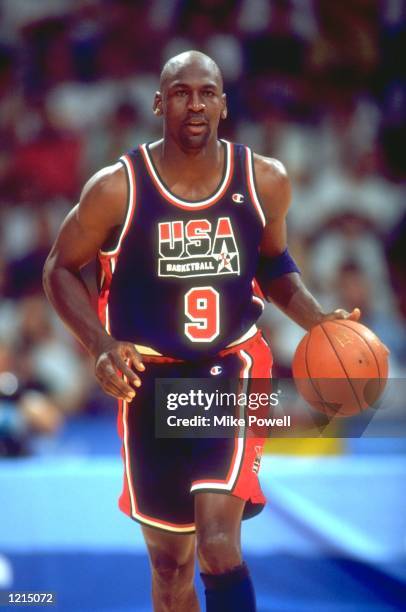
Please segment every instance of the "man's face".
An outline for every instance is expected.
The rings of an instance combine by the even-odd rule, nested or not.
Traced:
[[[155,108],[159,108],[164,117],[165,136],[171,138],[185,150],[200,149],[206,145],[211,136],[217,137],[217,130],[220,118],[225,116],[226,110],[225,96],[222,91],[222,83],[218,74],[209,67],[198,64],[190,64],[175,71],[166,78],[162,86],[162,92],[158,93],[155,100]]]

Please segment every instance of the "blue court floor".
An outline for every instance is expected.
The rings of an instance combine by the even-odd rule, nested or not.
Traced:
[[[304,611],[339,612],[406,610],[406,463],[402,454],[386,455],[381,454],[343,457],[264,457],[261,473],[261,483],[268,500],[265,511],[243,525],[243,547],[255,584],[260,612]],[[65,612],[124,612],[150,610],[149,569],[139,526],[118,511],[117,500],[122,481],[121,461],[115,456],[77,456],[31,458],[14,461],[4,460],[0,463],[0,589],[47,591],[57,592],[58,603],[53,609]]]
[[[255,582],[259,612],[286,611],[298,612],[319,610],[328,612],[373,610],[385,612],[405,609],[406,595],[406,585],[376,567],[363,563],[335,558],[307,558],[290,555],[270,555],[262,556],[246,555]],[[82,553],[9,554],[9,560],[13,567],[16,588],[28,590],[45,591],[53,590],[57,593],[58,604],[51,609],[63,611],[88,612],[92,610],[103,612],[151,611],[149,592],[149,568],[145,555],[116,553]],[[199,580],[199,594],[202,598],[202,589]]]

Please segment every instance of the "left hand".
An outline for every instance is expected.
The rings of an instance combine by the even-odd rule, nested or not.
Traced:
[[[361,312],[359,308],[354,308],[351,313],[343,309],[339,308],[332,312],[324,314],[322,318],[321,323],[325,321],[332,320],[340,320],[338,319],[344,320],[359,321],[361,316]]]

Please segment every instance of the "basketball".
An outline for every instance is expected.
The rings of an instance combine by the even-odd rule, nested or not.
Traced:
[[[299,344],[293,357],[292,368],[293,375],[298,392],[313,408],[330,416],[346,417],[359,413],[375,404],[384,390],[388,374],[388,349],[372,331],[362,324],[349,320],[335,320],[324,322],[312,328],[303,338]]]

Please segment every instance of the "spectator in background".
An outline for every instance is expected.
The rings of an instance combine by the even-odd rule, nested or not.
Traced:
[[[397,305],[403,320],[403,326],[406,322],[406,235],[406,212],[399,223],[387,237],[386,244],[386,256],[387,254],[391,282],[395,293]]]
[[[15,302],[9,298],[8,289],[9,279],[9,273],[6,258],[0,254],[0,342],[4,342],[8,343],[15,336],[17,323],[15,315]]]
[[[15,185],[19,201],[28,201],[40,204],[54,197],[75,198],[80,179],[82,144],[81,136],[63,129],[55,123],[46,106],[44,101],[40,101],[31,111],[35,116],[35,127],[24,139],[17,142],[12,162],[9,168],[9,175],[8,180]]]
[[[88,369],[88,361],[69,343],[61,341],[56,334],[52,326],[53,318],[50,313],[48,306],[43,296],[25,297],[19,305],[19,321],[18,336],[15,341],[16,350],[26,367],[27,375],[40,382],[49,392],[57,406],[65,413],[71,413],[80,410],[85,403],[89,389],[90,373]]]
[[[406,365],[406,328],[394,306],[382,309],[375,299],[370,280],[360,266],[355,261],[347,260],[339,268],[331,283],[330,300],[334,302],[339,299],[346,309],[355,304],[359,305],[362,313],[362,323],[371,328],[390,349],[390,358],[392,369],[391,375],[399,374],[401,364]]]
[[[346,96],[349,90],[359,90],[371,84],[372,78],[378,66],[379,57],[378,32],[378,3],[361,0],[353,0],[349,3],[333,2],[325,2],[321,0],[314,1],[320,35],[315,40],[309,58],[311,71],[318,86],[318,93],[323,95]]]
[[[33,236],[32,246],[21,256],[11,261],[9,267],[9,282],[8,291],[10,296],[14,299],[22,298],[22,296],[41,292],[41,271],[47,256],[47,252],[52,241],[48,218],[45,211],[40,209],[34,219],[32,230]]]
[[[121,101],[105,118],[102,122],[96,124],[89,131],[85,147],[84,165],[87,172],[94,172],[97,168],[118,158],[121,152],[129,150],[138,144],[146,141],[151,140],[152,130],[142,122],[134,104],[129,101]]]
[[[21,367],[21,361],[8,344],[0,341],[0,457],[26,455],[32,453],[31,442],[32,434],[54,435],[61,426],[63,421],[62,413],[51,397],[48,389],[37,380],[30,378],[28,371]]]

